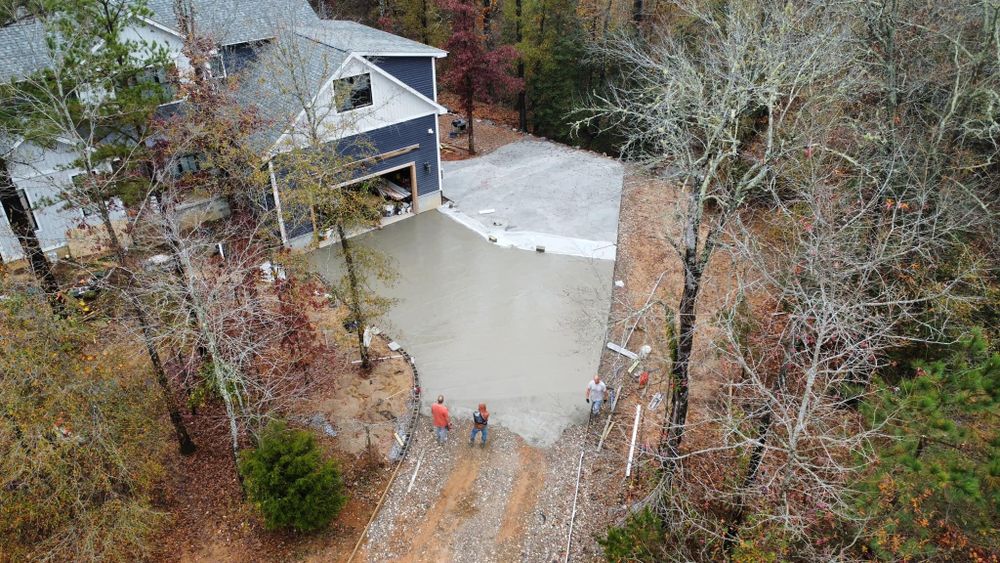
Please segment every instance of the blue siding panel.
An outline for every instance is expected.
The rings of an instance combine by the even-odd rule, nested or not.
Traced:
[[[403,154],[373,163],[358,172],[358,176],[365,176],[412,163],[415,167],[419,197],[438,191],[440,187],[436,138],[432,132],[437,126],[436,115],[432,114],[344,139],[337,144],[346,154],[357,153],[359,157],[369,155],[373,152],[377,154],[383,154],[418,144],[419,148]],[[311,232],[307,208],[290,205],[286,198],[282,198],[283,211],[287,234],[291,239]],[[292,188],[283,184],[279,156],[275,160],[275,171],[279,189],[284,191]]]
[[[433,66],[434,62],[432,57],[369,57],[369,60],[393,76],[423,95],[434,100],[434,77]]]
[[[427,132],[436,130],[437,124],[436,116],[434,114],[368,132],[360,136],[345,138],[341,145],[346,147],[363,146],[373,147],[375,153],[382,154],[413,145],[420,145],[417,150],[378,162],[362,171],[363,175],[372,174],[411,162],[415,162],[418,188],[418,194],[422,196],[440,190],[437,160],[437,148],[435,144],[435,135]],[[430,165],[425,170],[424,163]]]

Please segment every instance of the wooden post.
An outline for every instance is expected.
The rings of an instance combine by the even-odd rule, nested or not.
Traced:
[[[416,170],[416,162],[414,161],[410,166],[411,193],[412,203],[412,209],[414,214],[419,213],[418,204],[418,195],[419,191]]]

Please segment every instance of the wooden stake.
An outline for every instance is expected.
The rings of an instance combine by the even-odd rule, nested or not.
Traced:
[[[599,443],[597,447],[598,451],[600,451],[606,438],[609,434],[611,428],[613,427],[614,423],[609,416],[608,422],[601,436]]]

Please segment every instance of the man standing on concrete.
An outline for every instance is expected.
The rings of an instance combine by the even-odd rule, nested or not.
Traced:
[[[592,381],[588,383],[585,396],[587,402],[591,404],[591,416],[599,414],[602,404],[604,400],[607,387],[605,383],[601,379],[599,375],[595,375]]]
[[[432,405],[431,409],[433,424],[435,430],[436,438],[439,444],[443,444],[447,441],[448,431],[450,428],[450,418],[448,410],[444,404],[444,395],[438,395],[436,403]]]

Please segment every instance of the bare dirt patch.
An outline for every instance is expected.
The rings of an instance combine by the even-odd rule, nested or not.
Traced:
[[[547,474],[548,463],[541,450],[523,444],[519,450],[519,472],[509,498],[497,538],[499,552],[501,559],[511,561],[517,560],[521,552],[526,528],[532,520],[530,516],[534,511],[539,499],[539,495],[545,481],[538,476]]]
[[[451,113],[439,116],[439,121],[440,140],[442,144],[441,158],[445,161],[463,160],[472,157],[490,153],[500,147],[532,136],[519,131],[511,127],[478,117],[474,125],[474,133],[477,155],[471,155],[468,151],[468,134],[463,134],[453,138],[448,135],[453,129],[451,121],[465,117],[457,114]]]
[[[260,516],[242,499],[225,429],[222,424],[223,413],[217,408],[200,409],[196,417],[188,414],[185,421],[199,449],[192,457],[171,457],[167,469],[168,478],[158,505],[170,516],[152,559],[163,561],[227,561],[242,562],[303,560],[316,561],[345,561],[368,521],[393,471],[386,457],[391,446],[394,417],[403,414],[413,374],[406,362],[396,358],[377,362],[372,373],[362,374],[349,347],[328,347],[313,359],[313,390],[287,417],[296,425],[312,427],[322,448],[339,463],[351,498],[338,517],[328,528],[312,534],[265,530]],[[343,336],[336,333],[340,318],[332,311],[314,318],[332,344]],[[392,356],[385,340],[373,340],[374,356]],[[327,436],[318,420],[328,423],[337,435]]]
[[[470,517],[477,511],[475,507],[475,491],[471,488],[479,473],[480,465],[470,463],[468,449],[458,449],[462,453],[456,463],[456,470],[451,473],[436,502],[430,507],[423,522],[412,537],[410,552],[395,561],[404,562],[427,561],[449,561],[449,539],[463,519]]]

